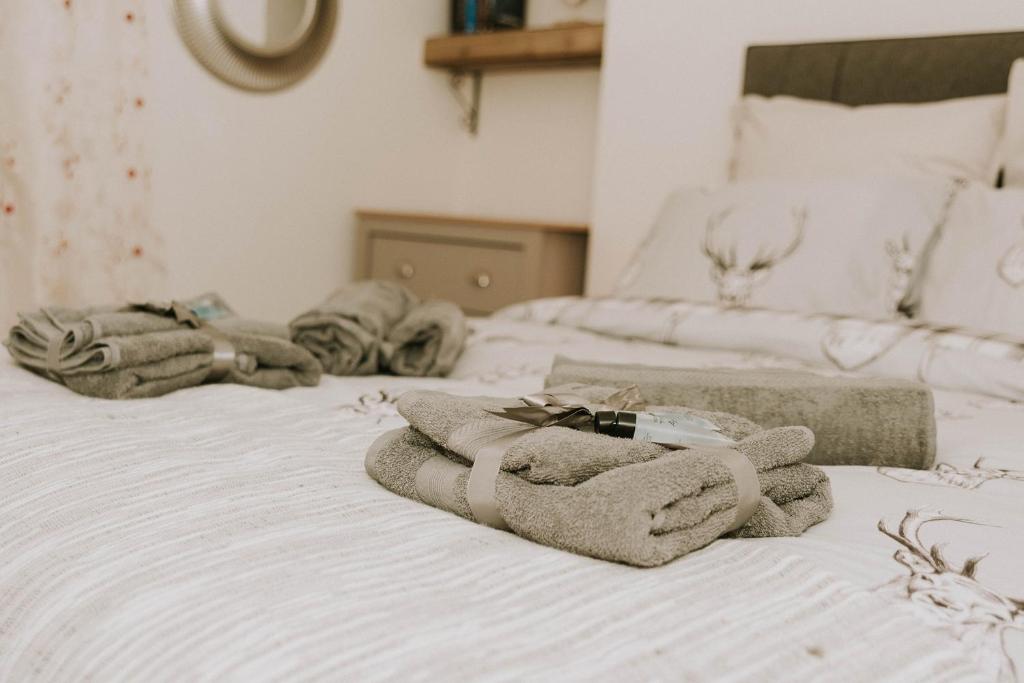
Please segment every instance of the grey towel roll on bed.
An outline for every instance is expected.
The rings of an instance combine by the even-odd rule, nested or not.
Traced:
[[[408,289],[398,284],[384,281],[366,281],[349,284],[336,290],[317,306],[293,319],[290,324],[292,340],[312,353],[322,365],[324,372],[335,375],[366,375],[379,373],[381,362],[380,352],[383,338],[419,301]]]
[[[558,356],[546,381],[546,387],[576,382],[621,387],[636,384],[647,402],[683,405],[698,409],[722,411],[741,415],[766,428],[788,425],[805,425],[814,432],[817,441],[806,462],[821,465],[861,465],[928,469],[935,463],[936,435],[933,394],[926,384],[901,379],[854,377],[831,377],[804,371],[773,369],[685,368],[579,361]]]
[[[435,300],[425,302],[413,307],[388,333],[382,347],[382,367],[397,375],[435,377],[447,375],[453,368],[463,349],[468,335],[468,329],[464,314],[456,304],[446,301]]]
[[[337,376],[377,374],[381,372],[412,376],[444,376],[450,372],[464,347],[468,332],[464,314],[455,304],[444,301],[421,302],[415,294],[397,283],[380,280],[367,280],[353,283],[339,288],[320,304],[290,321],[292,341],[307,349],[319,360],[325,372]]]

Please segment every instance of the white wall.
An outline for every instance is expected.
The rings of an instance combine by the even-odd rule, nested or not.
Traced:
[[[600,70],[592,68],[487,72],[483,79],[479,130],[476,138],[462,137],[454,182],[455,192],[451,209],[457,213],[487,216],[578,222],[589,221],[600,77]],[[532,27],[541,27],[567,21],[603,21],[605,0],[588,0],[575,9],[560,0],[529,0],[527,10],[527,24]]]
[[[1024,24],[1024,4],[1018,0],[858,0],[853,2],[834,0],[608,0],[587,285],[589,294],[606,294],[646,231],[663,197],[677,185],[715,183],[724,179],[730,145],[729,108],[740,91],[745,46],[754,42],[789,42],[1020,29]]]
[[[447,74],[422,67],[423,39],[447,31],[448,1],[342,0],[339,30],[325,60],[310,77],[290,90],[268,95],[246,93],[224,85],[202,69],[179,40],[169,12],[151,14],[153,103],[154,219],[166,235],[170,294],[181,296],[212,289],[219,291],[243,313],[284,321],[351,277],[354,208],[360,207],[415,211],[453,212],[585,221],[589,214],[598,91],[597,70],[485,76],[480,134],[474,140],[460,126],[458,109],[447,88]],[[576,16],[560,0],[532,0],[530,21],[547,23]],[[584,18],[603,11],[603,3],[593,0],[578,12]]]

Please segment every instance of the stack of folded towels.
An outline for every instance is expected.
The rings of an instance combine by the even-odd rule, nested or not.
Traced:
[[[410,291],[396,283],[372,280],[354,283],[338,289],[319,305],[295,318],[290,324],[293,341],[311,352],[317,359],[325,372],[334,375],[367,375],[379,372],[413,376],[444,376],[450,372],[463,349],[467,335],[465,316],[456,304],[445,301],[421,301]]]
[[[362,375],[383,372],[415,376],[441,376],[449,373],[463,350],[468,332],[465,317],[455,304],[444,301],[421,302],[403,286],[383,281],[364,281],[340,288],[316,308],[295,318],[288,326],[240,318],[214,293],[186,301],[83,308],[51,307],[21,315],[4,342],[13,358],[29,369],[88,396],[113,399],[153,397],[208,382],[229,382],[270,389],[317,385],[323,371],[338,375]]]
[[[201,320],[188,305],[168,303],[74,309],[54,307],[19,316],[20,321],[10,330],[6,345],[11,355],[21,364],[84,395],[110,399],[153,397],[214,380],[270,389],[317,385],[321,371],[316,359],[305,350],[290,341],[287,327],[230,316],[208,321]]]
[[[518,535],[546,545],[603,559],[641,566],[656,566],[704,546],[726,533],[739,537],[794,536],[826,518],[833,507],[828,478],[820,468],[802,462],[814,446],[814,434],[803,426],[763,429],[746,419],[730,414],[651,406],[654,411],[686,412],[713,421],[724,434],[737,442],[735,449],[751,461],[759,478],[760,498],[750,519],[730,533],[740,498],[738,484],[717,449],[671,450],[653,443],[612,437],[556,426],[534,429],[517,438],[504,453],[493,496],[504,522]],[[511,421],[490,413],[521,403],[499,398],[459,397],[432,391],[410,391],[398,400],[398,410],[411,426],[386,433],[373,444],[366,456],[366,469],[373,478],[392,492],[474,520],[466,494],[471,465],[464,447],[450,439],[461,426],[474,421],[506,423]],[[616,390],[610,387],[575,385],[550,391],[567,390],[600,404]]]

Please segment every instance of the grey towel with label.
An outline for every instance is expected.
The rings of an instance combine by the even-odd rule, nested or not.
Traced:
[[[495,496],[501,515],[513,532],[535,542],[588,556],[645,567],[660,565],[704,546],[726,533],[735,520],[739,497],[735,479],[713,450],[696,449],[664,453],[662,457],[606,470],[573,486],[538,484],[506,471],[498,474]],[[759,432],[741,441],[735,448],[749,459],[758,472],[761,495],[751,519],[729,535],[737,537],[794,536],[828,517],[833,505],[828,478],[820,469],[800,462],[813,445],[813,433],[802,427],[789,427]],[[371,446],[364,461],[368,473],[389,491],[474,520],[466,495],[470,463],[437,445],[430,437],[410,427],[386,433]],[[589,440],[595,457],[613,438],[579,433]],[[556,428],[544,428],[536,431],[542,435]],[[542,439],[532,447],[544,448]]]
[[[206,322],[210,329],[183,324],[173,317],[129,306],[74,309],[53,307],[20,316],[20,322],[12,328],[5,343],[10,353],[19,363],[84,395],[112,399],[155,397],[179,389],[200,384],[209,379],[215,362],[216,336],[228,342],[233,350],[233,358],[225,364],[220,381],[273,389],[317,385],[320,375],[319,363],[309,353],[291,342],[284,326],[232,317]]]
[[[659,403],[684,405],[705,410],[724,411],[745,417],[766,428],[788,425],[805,425],[815,433],[816,444],[806,461],[820,465],[861,465],[929,469],[935,462],[936,434],[933,394],[926,384],[900,379],[826,376],[804,371],[776,369],[679,368],[580,361],[558,356],[546,381],[548,386],[577,382],[621,387],[636,384],[647,401]]]

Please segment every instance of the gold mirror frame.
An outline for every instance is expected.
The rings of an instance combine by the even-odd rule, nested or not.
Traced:
[[[213,7],[214,0],[172,0],[176,25],[184,43],[196,59],[211,73],[226,83],[250,91],[269,92],[286,88],[296,83],[311,72],[323,57],[329,46],[338,20],[339,0],[316,0],[316,13],[309,30],[302,43],[288,53],[277,55],[264,55],[256,54],[233,42],[219,27]]]

